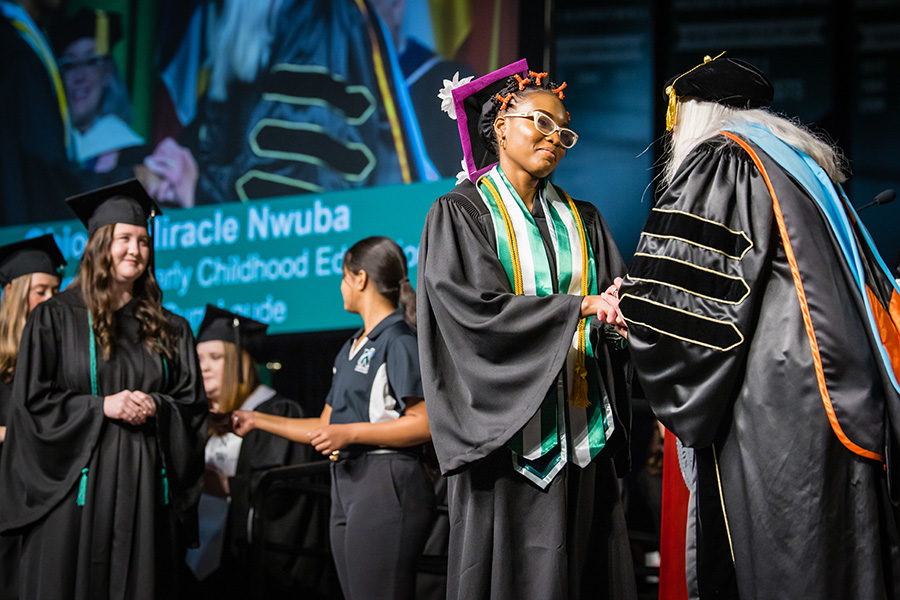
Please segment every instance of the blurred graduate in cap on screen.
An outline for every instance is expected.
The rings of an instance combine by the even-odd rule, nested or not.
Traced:
[[[61,270],[66,263],[51,234],[20,241],[0,247],[0,287],[2,291],[2,303],[0,307],[0,453],[7,433],[7,421],[19,344],[28,314],[40,303],[59,293]],[[18,598],[18,570],[20,541],[18,537],[0,536],[0,599],[14,600]]]
[[[143,146],[144,140],[131,127],[132,109],[124,83],[118,73],[111,52],[122,37],[121,15],[114,13],[83,8],[57,26],[51,38],[58,56],[58,63],[72,119],[76,161],[84,167],[98,172],[109,172],[119,164],[129,165],[129,160],[120,161],[120,153],[124,149]],[[130,160],[131,164],[140,162],[147,151],[138,151]]]
[[[896,284],[839,184],[847,178],[841,152],[797,123],[766,110],[775,90],[763,72],[744,61],[719,55],[670,80],[668,125],[673,129],[663,193],[646,222],[631,268],[618,293],[633,361],[657,418],[695,454],[689,481],[692,513],[688,521],[687,588],[690,597],[842,599],[896,598],[900,592],[900,548],[888,484],[897,498],[896,464],[892,467],[900,418],[898,296]]]
[[[206,404],[191,332],[186,321],[161,308],[161,293],[152,269],[153,252],[147,219],[160,211],[137,182],[133,180],[67,199],[70,207],[87,226],[89,237],[75,280],[64,292],[37,306],[27,320],[18,356],[7,436],[0,466],[0,533],[21,533],[20,597],[25,598],[112,598],[149,599],[166,597],[175,587],[185,544],[196,538],[196,506],[202,483]]]
[[[251,496],[264,469],[309,461],[312,457],[311,447],[262,431],[254,431],[242,438],[234,434],[231,428],[232,412],[237,409],[252,410],[282,417],[299,418],[304,416],[299,404],[262,383],[258,373],[264,350],[267,324],[219,308],[208,304],[197,335],[197,350],[203,382],[210,408],[209,439],[206,446],[206,471],[204,493],[200,503],[201,547],[189,552],[187,562],[206,593],[213,593],[224,599],[232,594],[250,595],[248,567],[252,564],[248,534]],[[271,592],[281,584],[288,588],[293,563],[300,558],[277,554],[266,561],[267,592]],[[268,514],[273,529],[278,529],[277,514]],[[288,519],[294,511],[289,506],[281,516]],[[294,525],[287,532],[298,531]]]

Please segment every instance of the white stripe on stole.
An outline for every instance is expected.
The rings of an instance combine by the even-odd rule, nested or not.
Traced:
[[[547,185],[547,194],[549,202],[565,226],[570,248],[571,276],[567,293],[573,295],[581,295],[582,259],[582,246],[577,224],[567,204],[561,199],[553,186]],[[572,449],[571,461],[584,468],[591,462],[591,450],[586,409],[566,401],[565,409],[568,413],[568,422],[571,436],[569,443]],[[566,383],[573,382],[575,377],[574,368],[577,360],[578,340],[578,330],[576,329],[567,353],[566,365]],[[556,228],[548,211],[547,218],[551,228]]]
[[[523,208],[510,192],[508,188],[498,177],[495,183],[501,199],[505,206],[513,227],[516,242],[518,246],[523,285],[523,295],[537,296],[537,288],[533,263],[530,259],[533,255],[534,249],[530,247],[530,237],[528,228],[531,226],[523,212]],[[539,248],[539,252],[544,252],[543,248]]]

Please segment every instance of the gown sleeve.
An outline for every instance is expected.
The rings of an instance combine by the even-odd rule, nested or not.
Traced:
[[[34,308],[27,321],[20,344],[7,440],[0,465],[0,531],[8,531],[28,525],[41,517],[70,491],[79,476],[82,467],[87,464],[104,423],[103,398],[65,388],[61,384],[64,378],[61,352],[64,337],[77,338],[82,334],[67,308],[59,303],[45,302]],[[79,389],[90,389],[89,371],[85,368],[85,380]]]
[[[421,239],[418,270],[418,334],[422,376],[433,438],[442,471],[446,473],[483,458],[506,443],[534,415],[561,369],[580,316],[581,297],[557,294],[542,297],[515,295],[496,252],[478,219],[458,193],[439,198],[430,210]]]
[[[248,542],[247,535],[248,524],[247,518],[256,486],[266,469],[305,462],[312,460],[312,448],[307,444],[302,444],[259,430],[254,430],[247,434],[242,443],[235,476],[229,479],[231,503],[229,510],[229,535],[232,541]],[[303,418],[305,415],[297,402],[276,394],[274,398],[264,403],[257,408],[259,412],[287,418]]]
[[[703,447],[713,443],[720,421],[730,408],[743,375],[754,326],[765,286],[757,284],[767,277],[766,268],[773,229],[771,202],[760,174],[750,159],[729,142],[724,146],[705,142],[688,156],[669,189],[652,210],[638,244],[635,257],[620,293],[620,306],[629,327],[628,341],[640,383],[659,420],[688,446]]]
[[[168,315],[175,323],[178,330],[178,345],[175,359],[166,361],[167,376],[164,390],[157,392],[147,392],[153,397],[157,407],[157,443],[168,478],[173,506],[189,532],[194,531],[195,509],[202,491],[205,447],[208,438],[206,418],[208,411],[208,406],[202,383],[194,339],[187,322],[179,317]]]

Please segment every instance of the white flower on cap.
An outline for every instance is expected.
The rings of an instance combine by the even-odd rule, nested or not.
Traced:
[[[443,79],[444,86],[439,92],[438,97],[442,100],[441,105],[441,109],[449,115],[454,120],[456,120],[456,116],[453,98],[452,97],[452,90],[468,83],[472,80],[474,76],[469,76],[459,80],[459,72],[457,71],[451,80]]]
[[[456,176],[456,185],[460,184],[464,181],[468,180],[469,178],[468,172],[466,167],[465,158],[461,159],[461,165],[462,169]]]

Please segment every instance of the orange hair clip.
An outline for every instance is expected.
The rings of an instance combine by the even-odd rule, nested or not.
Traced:
[[[548,77],[548,72],[539,72],[529,71],[529,76],[534,78],[535,84],[540,87],[542,78]]]
[[[497,92],[496,97],[501,103],[500,110],[506,110],[506,108],[513,96],[512,93],[509,93],[504,97]]]
[[[567,121],[570,122],[571,122],[571,117],[568,111],[566,113],[567,117]]]
[[[530,78],[524,78],[524,79],[517,74],[514,75],[514,76],[518,83],[518,87],[519,91],[520,91],[524,90],[525,85],[530,82]]]
[[[564,97],[563,90],[567,87],[567,83],[563,82],[560,86],[556,88],[551,90],[551,91],[559,96],[560,100],[564,99]]]

